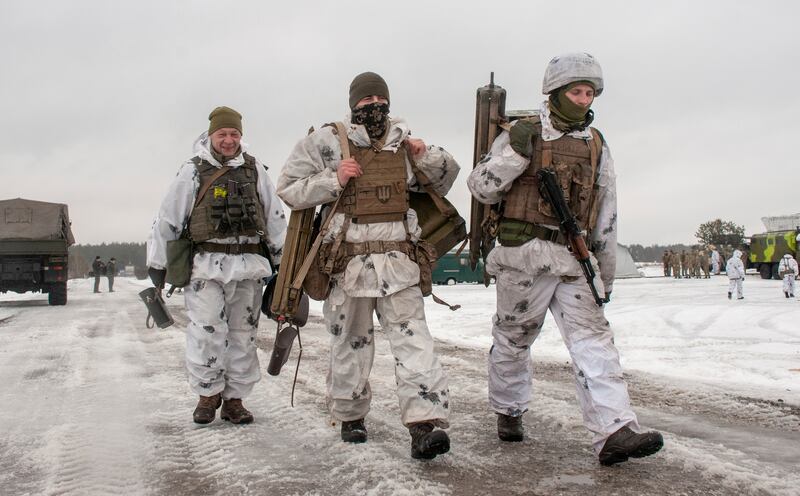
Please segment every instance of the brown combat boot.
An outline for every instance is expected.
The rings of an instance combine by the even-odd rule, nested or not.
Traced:
[[[251,412],[244,407],[241,399],[232,398],[224,401],[221,411],[221,420],[229,421],[234,424],[248,424],[253,422],[254,418]]]
[[[217,394],[212,396],[200,396],[200,398],[193,414],[193,419],[196,424],[207,424],[212,422],[215,417],[216,409],[219,408],[222,402],[221,394]]]
[[[524,438],[524,429],[522,420],[522,416],[511,416],[498,413],[497,424],[498,432],[498,436],[500,440],[508,442],[521,442]]]
[[[448,452],[450,448],[450,441],[446,432],[442,430],[434,430],[436,426],[431,422],[418,422],[420,423],[411,424],[408,428],[412,438],[411,447],[411,456],[415,459],[432,459],[437,456]]]
[[[654,431],[642,433],[636,433],[626,426],[618,430],[607,439],[599,455],[599,460],[601,464],[607,466],[627,461],[629,457],[638,458],[649,456],[659,451],[663,446],[663,436],[658,432]]]

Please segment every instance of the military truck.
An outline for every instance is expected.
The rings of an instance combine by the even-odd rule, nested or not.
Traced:
[[[797,243],[796,238],[800,229],[791,229],[793,230],[775,231],[752,235],[750,241],[748,263],[748,268],[756,268],[763,279],[780,279],[778,272],[778,265],[784,254],[788,253],[797,258]]]
[[[18,293],[39,292],[48,294],[49,305],[63,305],[67,304],[68,247],[75,243],[71,229],[67,205],[17,198],[0,201],[0,293],[11,291]]]

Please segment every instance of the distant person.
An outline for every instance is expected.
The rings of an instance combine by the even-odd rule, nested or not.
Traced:
[[[673,278],[678,279],[682,278],[681,271],[681,264],[680,255],[676,251],[670,250],[670,258],[672,269]]]
[[[711,250],[711,256],[712,274],[719,275],[721,271],[720,264],[720,255],[715,246],[713,245],[708,245]]]
[[[730,282],[729,284],[728,299],[731,299],[735,288],[738,299],[743,299],[743,282],[745,275],[745,269],[741,257],[743,253],[739,250],[734,250],[734,251],[730,259],[728,259],[726,266],[726,273],[728,276]]]
[[[798,275],[798,263],[790,253],[786,253],[782,258],[779,264],[778,271],[783,279],[783,289],[786,298],[793,298],[795,295],[795,279]]]
[[[662,261],[664,276],[669,278],[671,274],[671,267],[670,252],[669,250],[665,250],[662,256]]]
[[[105,265],[101,260],[100,256],[96,256],[92,264],[92,269],[94,276],[95,280],[94,285],[94,293],[100,293],[99,287],[100,283],[100,278],[105,270]]]
[[[496,137],[487,156],[472,170],[467,182],[472,195],[483,204],[503,204],[498,233],[498,243],[487,258],[486,271],[496,277],[497,307],[492,320],[493,343],[488,355],[488,403],[497,416],[497,436],[504,442],[521,442],[524,436],[523,415],[532,406],[532,366],[530,349],[539,335],[548,310],[556,322],[571,356],[577,395],[586,428],[592,433],[592,444],[601,464],[610,465],[654,454],[664,445],[660,432],[642,432],[630,401],[612,330],[601,306],[597,305],[580,266],[567,247],[556,216],[537,188],[537,171],[555,167],[560,184],[571,184],[566,200],[580,227],[589,233],[586,244],[592,247],[591,259],[598,272],[592,282],[607,301],[613,287],[616,266],[617,214],[615,175],[610,149],[599,131],[590,126],[595,116],[590,106],[603,89],[603,75],[596,58],[583,52],[554,57],[546,67],[542,92],[548,96],[534,117],[518,120]]]
[[[109,261],[106,265],[106,275],[108,279],[108,292],[114,292],[113,288],[114,280],[117,271],[116,266],[116,262],[114,257],[111,257]]]
[[[216,410],[221,407],[220,418],[235,424],[246,424],[254,421],[254,415],[241,403],[261,377],[255,341],[260,311],[264,278],[270,276],[280,262],[286,227],[283,209],[263,164],[246,152],[242,141],[242,115],[227,107],[218,107],[210,113],[208,129],[195,141],[194,156],[184,163],[170,185],[160,207],[147,244],[148,273],[156,288],[163,289],[167,272],[167,242],[177,240],[185,230],[192,241],[191,264],[191,282],[183,289],[188,319],[185,359],[190,389],[200,397],[192,417],[196,424],[207,424],[215,420]]]
[[[702,269],[703,278],[710,278],[709,263],[708,251],[706,249],[702,249],[699,253],[699,260],[701,271]]]

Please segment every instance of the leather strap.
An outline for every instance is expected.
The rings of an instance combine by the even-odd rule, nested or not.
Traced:
[[[298,290],[302,287],[303,281],[316,257],[323,239],[327,233],[327,228],[337,209],[343,195],[340,193],[321,227],[319,232],[294,279],[291,285],[291,289]],[[335,122],[334,126],[340,141],[342,160],[350,158],[349,142],[346,130],[342,122]]]
[[[229,166],[223,166],[214,173],[205,184],[201,185],[197,197],[195,201],[194,206],[196,208],[214,182],[223,175],[233,168]]]

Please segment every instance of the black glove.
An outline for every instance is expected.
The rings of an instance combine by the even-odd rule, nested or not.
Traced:
[[[148,267],[148,275],[151,280],[156,288],[160,290],[164,288],[165,283],[166,271],[165,269],[156,269],[152,267]]]
[[[519,154],[527,158],[531,158],[533,151],[533,137],[536,132],[535,126],[532,121],[524,120],[520,120],[514,124],[510,131],[510,144],[513,150]]]
[[[611,292],[606,292],[604,297],[603,300],[604,303],[609,303],[611,298]]]

